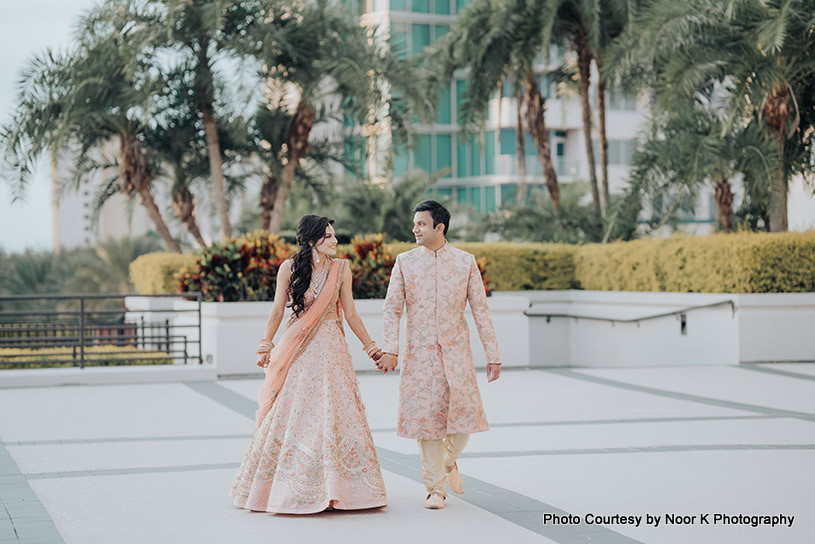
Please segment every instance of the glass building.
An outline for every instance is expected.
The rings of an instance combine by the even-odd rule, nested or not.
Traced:
[[[466,87],[465,79],[454,79],[450,87],[439,90],[439,106],[432,124],[417,123],[414,127],[415,142],[411,149],[397,147],[390,163],[379,156],[388,154],[388,134],[378,135],[379,141],[372,145],[359,136],[349,136],[346,141],[346,158],[353,158],[358,168],[374,180],[381,177],[385,165],[385,179],[397,179],[410,170],[422,170],[429,173],[445,172],[432,191],[437,197],[448,197],[481,213],[493,212],[504,203],[515,202],[519,183],[524,182],[530,187],[544,188],[543,167],[537,153],[537,148],[528,130],[525,139],[525,177],[519,175],[516,131],[517,119],[515,92],[511,85],[505,85],[501,96],[496,93],[490,104],[486,126],[482,134],[466,139],[459,136],[458,114]],[[469,4],[469,0],[363,0],[358,3],[364,24],[378,28],[378,33],[387,35],[393,51],[404,58],[414,57],[449,31],[459,12]],[[589,179],[579,96],[558,96],[555,87],[544,74],[537,80],[542,93],[546,98],[546,120],[555,169],[560,183]],[[609,182],[611,192],[620,192],[624,187],[637,134],[645,120],[646,107],[637,100],[611,91],[607,97],[607,131],[609,155]],[[596,110],[597,76],[594,72],[590,94]],[[704,212],[706,224],[712,222],[712,215]],[[596,151],[598,181],[600,176],[599,155]],[[559,60],[555,54],[551,60],[552,65],[558,64]],[[592,141],[597,150],[596,131]]]

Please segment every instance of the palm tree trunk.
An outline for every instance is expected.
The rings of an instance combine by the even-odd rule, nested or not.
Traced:
[[[603,217],[605,218],[610,204],[610,196],[608,170],[609,159],[608,152],[608,142],[606,128],[606,87],[601,78],[598,82],[598,135],[600,147],[602,196],[602,205],[601,209]],[[601,60],[595,59],[599,73],[601,69]]]
[[[732,207],[734,196],[729,179],[723,175],[716,184],[714,190],[714,197],[724,233],[729,233],[733,232],[733,212]]]
[[[268,231],[271,223],[272,213],[274,206],[276,195],[278,191],[278,181],[275,175],[270,173],[265,176],[261,189],[260,198],[261,215],[260,218],[260,229]]]
[[[788,87],[779,87],[769,95],[765,103],[764,114],[768,127],[778,140],[780,163],[779,170],[770,193],[771,204],[769,210],[770,232],[786,232],[788,228],[788,205],[787,183],[784,156],[786,137],[786,123],[790,113]]]
[[[518,183],[517,202],[518,206],[523,206],[526,201],[527,192],[526,173],[525,140],[525,132],[522,115],[523,99],[523,90],[519,87],[516,92],[516,101],[517,105],[516,112],[516,137],[517,157],[518,175],[519,179]]]
[[[305,152],[308,144],[308,138],[315,119],[315,114],[312,108],[301,98],[296,110],[292,118],[286,135],[287,151],[287,161],[282,171],[281,182],[275,196],[269,230],[274,233],[278,233],[281,226],[287,198],[292,186],[297,169],[299,165],[299,161]]]
[[[52,219],[52,240],[53,252],[56,254],[60,253],[61,247],[59,243],[58,207],[58,183],[57,174],[58,158],[56,146],[52,146],[50,151],[51,181],[51,197]]]
[[[525,100],[527,125],[538,150],[538,154],[543,166],[546,185],[557,217],[562,221],[562,212],[557,175],[552,160],[545,120],[545,100],[541,93],[531,73],[526,82],[526,93]]]
[[[167,249],[173,252],[181,253],[181,249],[172,236],[150,192],[151,178],[144,155],[138,141],[135,136],[130,135],[121,137],[120,148],[124,176],[122,180],[126,194],[131,194],[135,190],[141,198],[142,204],[146,208],[148,216],[153,223],[159,235],[163,240]]]
[[[207,244],[200,232],[195,216],[195,207],[193,195],[186,186],[182,186],[175,194],[173,198],[173,208],[179,218],[187,227],[188,231],[192,234],[194,238],[203,249]]]
[[[591,136],[592,126],[592,115],[589,96],[591,62],[592,58],[586,38],[582,32],[578,32],[575,45],[578,57],[579,83],[583,124],[583,130],[588,162],[589,178],[596,218],[602,218],[598,185],[595,166],[595,159]]]
[[[228,237],[232,235],[232,229],[229,217],[228,205],[226,197],[225,186],[221,157],[220,146],[214,112],[211,104],[202,107],[201,110],[204,122],[211,175],[215,194],[215,203],[221,225],[222,233],[224,237]]]

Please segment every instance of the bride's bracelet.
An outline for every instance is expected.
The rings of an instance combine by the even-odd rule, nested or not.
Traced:
[[[363,351],[370,357],[379,349],[376,344],[375,341],[371,340],[370,342],[366,343],[363,347]]]
[[[270,353],[274,346],[273,342],[264,338],[260,342],[259,346],[256,352],[257,354],[261,354]]]

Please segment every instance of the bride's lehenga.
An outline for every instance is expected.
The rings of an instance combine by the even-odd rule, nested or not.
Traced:
[[[336,285],[326,286],[334,291],[328,308],[336,308],[337,313],[327,311],[296,349],[285,379],[268,411],[263,414],[263,398],[258,414],[259,424],[230,491],[236,506],[250,510],[280,513],[303,514],[321,512],[330,506],[342,510],[373,508],[386,505],[386,492],[343,329],[340,306],[338,302],[339,280]],[[337,273],[340,278],[345,261],[333,261],[339,264]]]

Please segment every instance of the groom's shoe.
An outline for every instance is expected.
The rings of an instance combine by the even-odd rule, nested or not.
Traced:
[[[436,493],[428,494],[425,504],[425,508],[430,509],[440,509],[444,508],[444,497],[440,494]]]
[[[451,467],[447,467],[447,471],[446,480],[447,486],[453,491],[458,494],[462,494],[464,492],[462,479],[457,467],[457,462]]]

